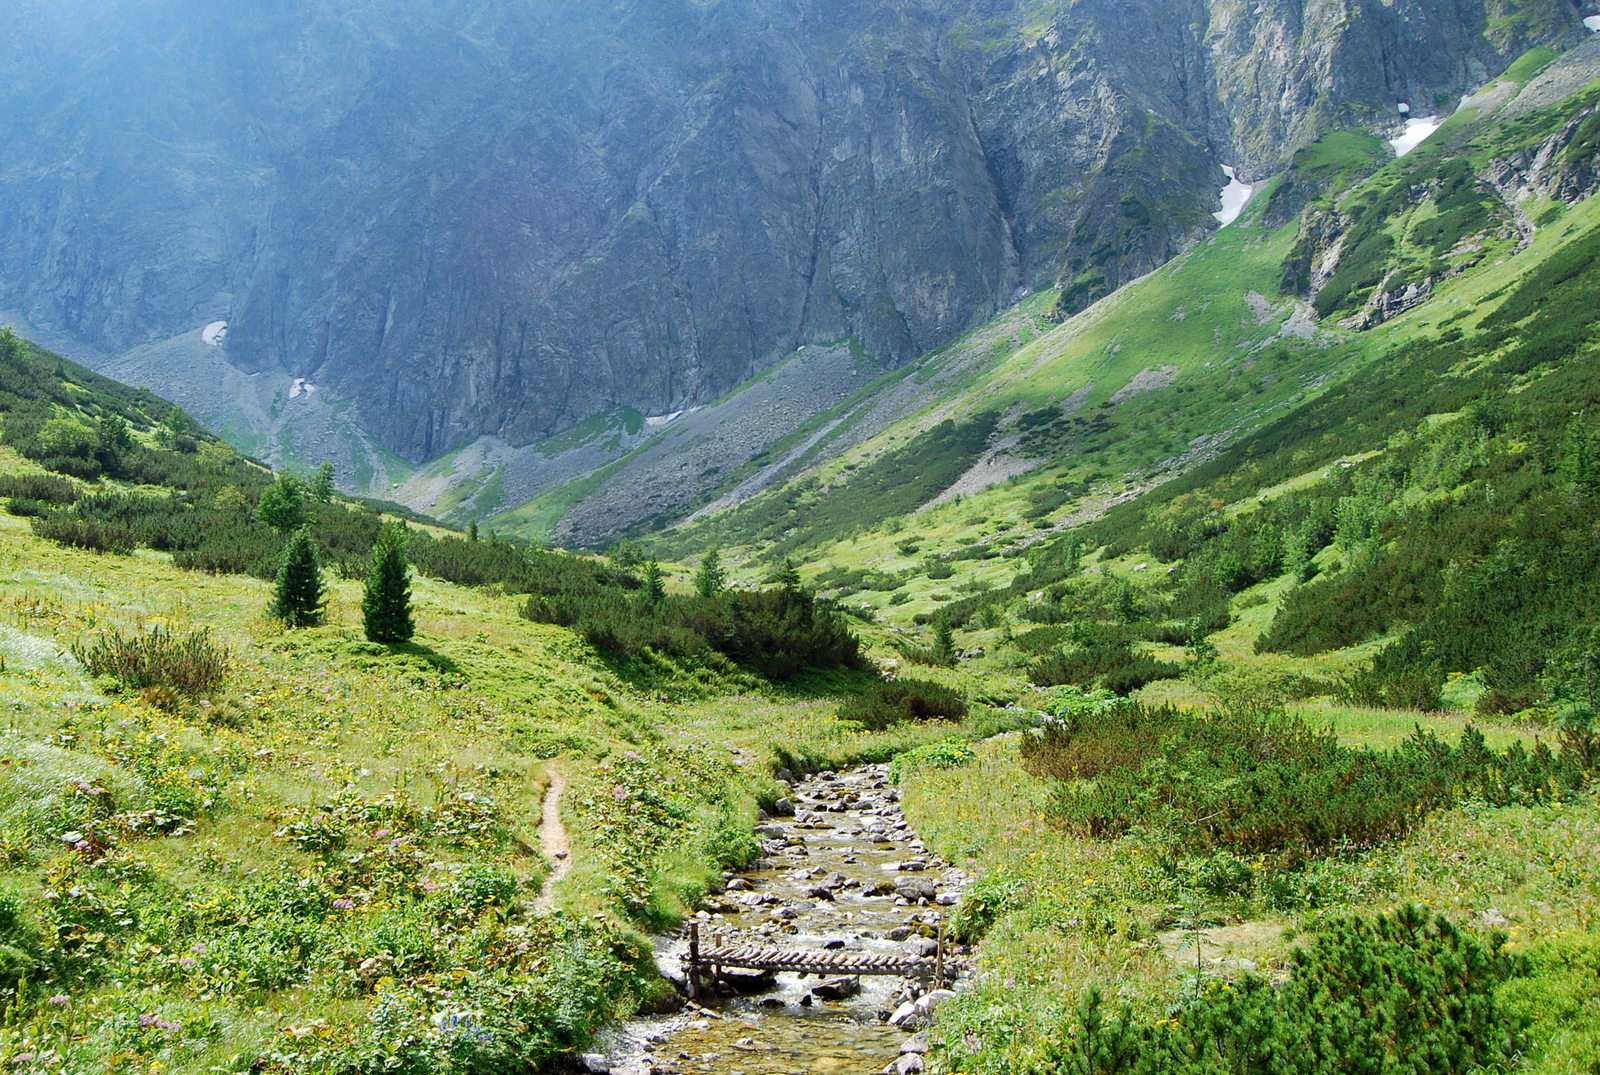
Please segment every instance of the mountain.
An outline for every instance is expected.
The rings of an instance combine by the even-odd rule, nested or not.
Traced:
[[[755,578],[792,558],[822,592],[902,632],[905,655],[926,661],[928,624],[947,632],[944,650],[984,656],[978,667],[1026,668],[1030,681],[1183,699],[1216,657],[1251,665],[1264,701],[1332,691],[1361,706],[1531,714],[1592,713],[1600,633],[1596,528],[1600,523],[1600,314],[1600,40],[1559,56],[1532,52],[1399,158],[1368,136],[1337,131],[1305,147],[1229,228],[1065,324],[1037,334],[998,324],[925,361],[930,387],[913,413],[865,435],[851,435],[849,411],[799,435],[820,448],[840,428],[838,450],[802,460],[753,495],[665,526],[633,528],[661,554],[688,558],[710,547]],[[1585,725],[1557,725],[1558,735],[1591,744]]]
[[[58,347],[71,338],[103,360],[136,352],[117,372],[158,386],[258,453],[287,462],[334,457],[346,486],[393,485],[420,464],[484,440],[518,450],[608,411],[664,416],[711,402],[805,345],[853,340],[869,361],[891,370],[943,345],[1039,288],[1062,284],[1067,313],[1191,248],[1213,230],[1227,163],[1247,183],[1282,169],[1296,150],[1336,124],[1398,128],[1403,116],[1442,111],[1533,46],[1567,47],[1584,39],[1583,6],[1564,0],[1360,3],[934,0],[865,7],[839,2],[401,2],[378,9],[285,0],[89,3],[19,0],[0,15],[9,75],[0,98],[0,307]]]

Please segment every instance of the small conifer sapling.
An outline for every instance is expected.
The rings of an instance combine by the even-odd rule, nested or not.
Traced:
[[[666,594],[663,574],[659,564],[656,560],[652,559],[645,564],[643,583],[643,594],[646,601],[653,606],[664,600]]]
[[[386,644],[402,643],[410,640],[415,630],[410,607],[410,576],[405,529],[400,524],[391,522],[384,525],[373,551],[372,563],[365,581],[362,609],[365,634],[370,641]]]
[[[703,599],[710,599],[721,593],[725,587],[726,575],[720,561],[720,549],[712,548],[704,556],[694,578],[696,593]]]
[[[320,622],[324,611],[325,590],[322,583],[318,553],[307,529],[302,528],[294,533],[286,547],[276,577],[273,602],[268,614],[296,627],[313,626]]]

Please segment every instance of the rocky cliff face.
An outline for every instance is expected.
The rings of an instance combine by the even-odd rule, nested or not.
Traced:
[[[1324,126],[1354,119],[1378,124],[1447,105],[1533,44],[1571,45],[1586,35],[1574,0],[1052,0],[910,0],[892,5],[823,0],[403,0],[375,7],[322,0],[15,0],[0,17],[8,74],[0,93],[0,306],[116,351],[228,319],[227,356],[237,367],[308,379],[357,404],[361,424],[406,459],[419,461],[488,434],[523,443],[613,407],[663,414],[710,400],[804,343],[856,337],[874,359],[893,366],[947,341],[1034,287],[1061,281],[1077,303],[1153,268],[1212,229],[1225,162],[1258,179]]]

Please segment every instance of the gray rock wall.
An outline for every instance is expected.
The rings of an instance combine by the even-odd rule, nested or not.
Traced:
[[[1570,0],[1166,0],[910,0],[898,4],[802,0],[402,0],[372,7],[318,0],[15,0],[0,17],[7,78],[0,85],[0,305],[115,351],[228,319],[230,362],[311,379],[358,404],[361,424],[413,462],[490,434],[521,444],[618,405],[660,414],[711,400],[801,344],[855,336],[877,361],[894,366],[943,343],[1007,305],[1022,288],[1083,280],[1085,299],[1154,268],[1211,229],[1223,161],[1258,179],[1331,122],[1395,120],[1397,102],[1446,103],[1535,43],[1572,44],[1585,34]]]

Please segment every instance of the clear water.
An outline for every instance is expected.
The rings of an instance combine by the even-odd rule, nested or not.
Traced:
[[[747,941],[773,947],[819,950],[829,941],[843,941],[848,953],[909,955],[915,938],[936,931],[948,909],[936,899],[958,895],[967,875],[927,853],[902,818],[884,765],[808,779],[795,787],[796,816],[764,823],[765,858],[726,894],[711,901],[717,912],[700,922],[701,943],[708,947],[719,933],[728,944]],[[621,1026],[604,1045],[613,1072],[644,1075],[652,1071],[704,1075],[768,1075],[779,1072],[876,1072],[895,1062],[909,1033],[883,1021],[907,996],[908,983],[896,977],[862,977],[860,994],[842,1001],[821,1000],[810,992],[819,980],[785,973],[771,991],[745,996],[703,999],[706,1011],[691,1009],[674,1016],[634,1020]],[[678,974],[688,945],[680,938],[662,938],[656,957],[665,972]],[[935,900],[911,902],[893,892],[871,894],[885,885],[935,885]],[[890,940],[887,933],[909,927],[913,939]],[[832,901],[811,894],[820,886],[830,886]],[[899,865],[921,861],[925,870],[901,870]]]

